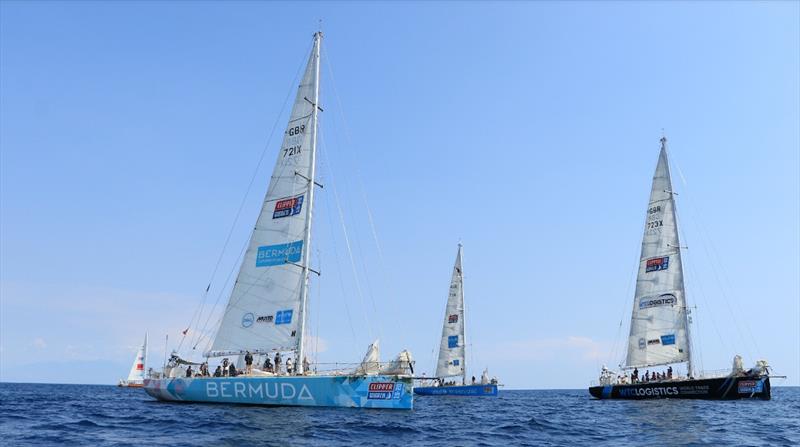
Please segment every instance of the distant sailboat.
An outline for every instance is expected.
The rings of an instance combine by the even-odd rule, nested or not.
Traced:
[[[144,386],[147,345],[147,335],[145,335],[144,343],[138,350],[129,374],[126,380],[121,380],[117,383],[119,387],[142,387]]]
[[[414,388],[414,393],[422,395],[488,396],[497,396],[497,382],[488,378],[488,370],[483,372],[480,383],[470,382],[467,378],[466,331],[464,294],[462,264],[462,245],[459,244],[457,255],[453,271],[444,318],[437,365],[435,382],[437,386],[418,386]],[[454,378],[461,379],[461,384],[447,381]]]
[[[226,367],[220,377],[209,377],[208,365],[189,362],[173,356],[161,377],[145,380],[145,390],[158,400],[293,406],[320,406],[411,409],[413,404],[412,377],[405,371],[411,368],[410,354],[404,350],[395,362],[388,365],[373,364],[377,357],[377,343],[369,365],[320,374],[310,370],[306,359],[304,341],[309,286],[311,229],[314,198],[319,102],[320,53],[322,33],[314,34],[313,47],[294,104],[265,198],[226,308],[207,358],[237,357],[241,360],[249,356],[258,360],[242,374],[229,375],[227,359],[222,361]],[[294,354],[294,368],[283,373],[278,362],[274,365],[260,362],[274,354],[287,352]],[[200,365],[200,375],[191,372],[191,365]]]
[[[744,372],[739,355],[734,361],[734,369],[725,377],[695,377],[690,341],[689,318],[683,276],[683,266],[677,226],[676,211],[666,146],[666,138],[662,138],[659,158],[653,179],[644,232],[631,321],[626,364],[623,368],[633,373],[620,375],[603,367],[600,378],[600,386],[589,387],[590,395],[600,399],[637,399],[678,398],[709,399],[770,398],[770,379],[767,362],[760,359],[754,368]],[[684,378],[673,374],[671,366],[663,373],[646,374],[650,368],[686,362],[688,374]]]

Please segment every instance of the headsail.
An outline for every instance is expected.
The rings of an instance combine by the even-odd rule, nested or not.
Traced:
[[[464,318],[465,314],[464,303],[462,264],[462,247],[460,243],[453,271],[444,320],[436,372],[436,377],[444,377],[460,375],[465,378],[466,374],[465,363],[466,359],[465,340],[465,323]]]
[[[314,39],[314,45],[298,90],[290,118],[266,195],[226,309],[212,346],[211,353],[251,351],[256,352],[298,349],[302,339],[304,299],[307,284],[314,172],[317,118],[317,106],[319,94],[319,57],[321,34],[317,32]]]
[[[129,383],[142,383],[145,377],[145,368],[147,344],[147,335],[145,335],[144,343],[138,350],[134,361],[128,376],[127,381]]]
[[[638,367],[690,361],[687,317],[682,264],[674,201],[665,138],[661,138],[662,147],[653,180],[644,231],[628,345],[627,367]]]

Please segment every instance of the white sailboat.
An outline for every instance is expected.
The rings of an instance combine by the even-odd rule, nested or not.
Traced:
[[[627,357],[623,369],[633,372],[628,376],[618,374],[604,367],[601,373],[599,386],[589,387],[593,397],[604,399],[692,398],[709,399],[735,399],[743,397],[770,398],[770,384],[766,361],[761,361],[746,373],[739,367],[726,377],[696,378],[692,359],[689,311],[687,305],[674,193],[672,185],[666,143],[667,139],[662,137],[659,158],[653,178],[647,211],[628,340]],[[686,376],[673,375],[672,364],[686,364]],[[666,372],[649,374],[649,368],[666,367]],[[640,369],[648,369],[640,374]]]
[[[467,380],[467,373],[466,314],[464,296],[464,281],[462,267],[462,245],[459,244],[451,279],[443,325],[435,376],[437,386],[415,386],[414,393],[422,395],[493,396],[497,395],[497,381],[490,381],[486,369],[482,374],[480,383]],[[453,379],[460,379],[460,385]]]
[[[141,387],[144,385],[147,348],[147,334],[145,334],[144,342],[142,346],[139,348],[135,357],[129,373],[127,379],[118,381],[118,386],[123,387]]]
[[[182,369],[179,364],[191,364],[174,357],[160,379],[145,380],[145,389],[152,396],[160,400],[310,406],[337,406],[410,409],[413,403],[411,377],[404,371],[410,368],[410,354],[404,351],[393,368],[340,371],[324,374],[308,371],[304,341],[309,285],[311,232],[313,219],[320,84],[320,54],[322,33],[314,34],[313,47],[301,81],[260,214],[255,225],[234,286],[207,358],[236,356],[242,359],[249,355],[261,359],[276,353],[292,352],[296,365],[289,374],[282,374],[279,367],[252,365],[245,375],[229,376],[227,367],[220,377],[209,377],[207,365],[199,377]]]

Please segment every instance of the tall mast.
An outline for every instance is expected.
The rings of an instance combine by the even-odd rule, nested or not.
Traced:
[[[693,376],[693,365],[691,347],[691,337],[689,323],[689,311],[688,300],[686,299],[685,288],[683,281],[683,266],[681,262],[680,266],[681,272],[681,286],[684,291],[684,302],[683,315],[687,341],[686,346],[688,360],[687,361],[687,376]],[[677,230],[678,223],[677,220],[677,209],[674,198],[675,193],[670,190],[670,199],[673,203],[673,210],[675,210],[676,218],[675,225]],[[667,140],[665,136],[660,139],[661,144],[661,148],[666,154],[667,150]],[[675,248],[679,253],[681,250],[679,234],[676,230],[676,246]]]
[[[321,30],[314,34],[313,58],[315,58],[314,91],[312,102],[312,113],[310,173],[308,181],[308,204],[306,209],[307,215],[305,230],[305,247],[303,251],[301,293],[300,315],[297,342],[295,369],[298,374],[303,374],[304,344],[304,332],[306,316],[309,276],[309,269],[311,246],[311,231],[314,195],[315,181],[315,163],[317,142],[319,101],[319,78],[320,50],[322,35]]]
[[[466,306],[464,296],[465,296],[464,289],[463,261],[462,256],[462,245],[459,241],[458,258],[458,263],[460,270],[459,274],[461,282],[461,300],[463,319],[463,339],[464,349],[463,368],[462,383],[466,385],[467,383],[467,352],[466,329]]]

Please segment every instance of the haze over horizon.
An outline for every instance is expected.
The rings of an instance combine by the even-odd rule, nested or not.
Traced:
[[[113,383],[125,377],[145,331],[150,335],[150,367],[163,364],[165,333],[173,350],[196,312],[241,203],[242,208],[202,309],[217,312],[192,328],[184,349],[205,325],[207,335],[227,298],[226,276],[237,269],[240,248],[247,242],[277,154],[280,133],[287,122],[286,97],[295,93],[297,68],[304,62],[320,16],[323,30],[320,190],[315,210],[312,265],[323,274],[311,282],[309,329],[318,362],[357,362],[377,337],[386,361],[407,347],[416,357],[418,371],[432,372],[457,243],[463,242],[470,374],[478,377],[485,366],[510,389],[585,388],[604,364],[615,367],[623,358],[648,194],[662,134],[668,137],[685,255],[688,299],[694,311],[692,330],[699,368],[728,369],[735,354],[744,355],[746,368],[762,357],[787,378],[774,386],[800,384],[800,2],[727,3],[283,3],[0,2],[0,382]],[[345,222],[354,262],[349,257],[341,222]],[[191,354],[198,356],[206,345],[205,338]]]

